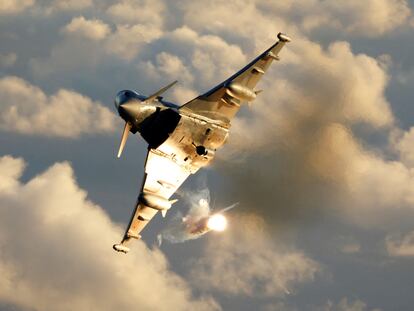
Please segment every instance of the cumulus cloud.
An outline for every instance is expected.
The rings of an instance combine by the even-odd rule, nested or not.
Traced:
[[[178,56],[170,54],[166,52],[160,52],[156,57],[156,65],[153,67],[164,76],[171,80],[180,77],[180,80],[184,83],[191,83],[193,77],[188,68],[184,64],[183,62]]]
[[[82,16],[71,19],[71,22],[66,25],[62,30],[66,33],[85,37],[86,38],[94,40],[101,40],[107,36],[110,32],[110,27],[106,24],[100,20],[97,19],[89,20],[86,19]]]
[[[389,255],[395,257],[413,257],[414,255],[414,231],[413,231],[411,232],[410,232],[405,235],[389,235],[387,236],[385,241],[386,243],[386,247]]]
[[[84,9],[89,7],[93,4],[93,0],[69,0],[71,1],[63,0],[53,0],[48,8],[49,12],[58,11],[74,11]]]
[[[171,99],[175,102],[181,104],[185,103],[189,101],[198,96],[198,94],[194,89],[180,85],[177,85],[171,92]]]
[[[400,136],[395,142],[395,149],[399,152],[401,159],[405,165],[406,165],[411,168],[414,168],[414,127],[413,127],[409,129],[410,130],[404,132],[400,131]]]
[[[117,56],[125,60],[129,61],[136,57],[139,51],[147,44],[158,38],[162,35],[162,31],[160,29],[152,27],[149,25],[144,24],[128,25],[124,25],[120,24],[122,25],[117,25],[117,27],[113,34],[109,36],[105,43],[105,48],[107,52]]]
[[[38,78],[43,78],[62,74],[68,75],[72,74],[77,75],[81,72],[85,74],[90,74],[87,69],[100,67],[103,71],[116,64],[120,66],[125,65],[125,67],[119,70],[125,73],[128,71],[136,76],[135,68],[130,64],[148,44],[161,37],[163,33],[161,26],[152,24],[148,22],[144,23],[129,24],[123,23],[115,23],[114,29],[110,28],[111,21],[104,22],[109,18],[103,15],[101,19],[96,18],[92,19],[88,19],[83,16],[74,17],[69,23],[60,28],[62,33],[66,34],[61,41],[54,44],[50,49],[50,54],[34,58],[30,60],[31,69]],[[105,78],[100,76],[100,81]]]
[[[0,79],[0,92],[2,100],[0,107],[0,117],[1,123],[0,128],[4,131],[16,132],[31,135],[39,135],[60,137],[75,138],[83,134],[96,133],[104,133],[113,132],[115,125],[115,115],[107,108],[85,96],[70,90],[62,89],[50,96],[46,95],[41,89],[20,78],[13,76],[8,76]]]
[[[35,1],[33,0],[2,0],[0,3],[0,15],[13,14],[17,14],[34,5]]]
[[[234,295],[262,297],[280,297],[290,293],[299,284],[312,281],[320,268],[318,264],[300,251],[282,249],[275,246],[276,241],[267,233],[263,220],[253,215],[241,215],[231,218],[231,227],[221,236],[210,239],[206,248],[204,257],[194,262],[191,277],[194,281],[194,284],[202,289],[208,289],[227,294]]]
[[[276,137],[268,135],[273,132],[279,140],[291,135],[295,135],[295,143],[300,145],[306,141],[299,141],[308,135],[318,134],[321,128],[335,122],[343,124],[347,127],[354,124],[364,123],[377,128],[392,126],[394,117],[384,94],[388,79],[387,74],[378,61],[364,54],[353,54],[348,43],[344,42],[337,42],[329,46],[327,50],[323,50],[320,45],[304,40],[302,40],[289,47],[289,51],[282,51],[283,61],[270,69],[267,77],[263,82],[265,86],[265,92],[261,93],[252,110],[253,115],[236,120],[232,142],[240,148],[255,146],[267,149],[276,149],[278,145],[269,143]],[[312,132],[306,131],[309,127],[313,127]]]
[[[157,41],[161,43],[153,51],[154,55],[153,60],[140,63],[139,68],[146,72],[153,81],[157,81],[165,77],[169,79],[179,79],[183,86],[189,91],[191,91],[192,84],[196,82],[197,86],[206,88],[212,86],[212,83],[218,83],[233,73],[246,62],[246,57],[238,46],[228,43],[219,37],[212,35],[201,35],[188,27],[184,26],[164,35]],[[168,46],[169,52],[164,51],[164,46]]]
[[[26,164],[22,159],[5,156],[0,158],[0,269],[2,277],[0,281],[0,301],[22,307],[46,310],[88,310],[92,309],[107,310],[131,309],[150,310],[216,310],[220,307],[210,298],[193,299],[188,283],[168,270],[168,262],[162,253],[157,250],[150,251],[142,242],[134,242],[134,250],[127,256],[121,256],[113,251],[110,245],[122,235],[122,229],[113,223],[102,209],[87,199],[87,193],[77,185],[71,166],[67,163],[57,163],[39,175],[24,183],[19,180]]]
[[[184,24],[200,33],[208,32],[222,38],[227,38],[237,42],[243,39],[247,40],[249,45],[256,45],[267,40],[274,40],[277,33],[280,31],[289,32],[292,36],[297,27],[295,25],[287,23],[283,15],[276,11],[268,15],[259,9],[258,1],[244,1],[240,0],[230,1],[222,1],[216,0],[205,3],[187,0],[182,7],[183,23]],[[238,31],[243,24],[243,31]],[[237,18],[235,18],[235,12],[237,12]]]
[[[316,140],[315,149],[310,158],[311,164],[319,176],[338,181],[344,181],[345,189],[349,195],[349,199],[341,198],[349,205],[348,210],[358,217],[356,212],[357,208],[361,212],[360,217],[364,214],[361,208],[370,209],[368,210],[389,208],[394,209],[405,207],[410,208],[414,208],[414,171],[408,168],[398,161],[387,161],[380,156],[363,148],[351,134],[344,127],[337,125],[332,125],[324,130],[319,138],[321,145]],[[382,177],[387,175],[387,179]],[[378,214],[375,218],[380,218]]]
[[[237,40],[241,38],[252,41],[256,44],[270,38],[282,30],[296,36],[300,33],[319,32],[329,33],[333,35],[344,34],[365,37],[377,37],[391,31],[400,26],[407,26],[411,14],[411,10],[406,0],[390,1],[385,0],[353,1],[340,0],[342,1],[300,0],[276,1],[259,0],[246,2],[241,0],[229,1],[221,1],[217,0],[204,3],[193,1],[186,1],[183,11],[183,18],[186,25],[201,32],[206,31]],[[234,31],[241,25],[243,25],[243,31]],[[238,18],[234,18],[234,12],[238,12]]]
[[[309,0],[305,1],[291,0],[289,1],[279,2],[257,1],[259,7],[264,8],[264,13],[269,12],[287,17],[290,20],[297,22],[298,26],[302,31],[307,32],[315,30],[323,30],[332,33],[343,33],[358,36],[376,37],[391,31],[400,26],[406,26],[409,18],[412,14],[408,2],[405,0],[392,1],[382,0],[370,0],[361,2],[356,0],[346,1],[331,1]]]
[[[384,94],[388,79],[388,75],[379,62],[375,59],[364,54],[353,54],[349,44],[345,42],[337,42],[330,45],[327,50],[323,50],[320,45],[300,38],[299,42],[291,45],[288,52],[282,50],[282,58],[286,54],[286,59],[269,69],[269,76],[264,80],[266,91],[261,93],[253,110],[253,123],[250,117],[236,122],[237,134],[241,139],[240,144],[250,148],[251,144],[260,145],[265,148],[274,148],[275,144],[268,144],[271,138],[264,133],[280,131],[280,135],[290,131],[302,131],[301,126],[309,126],[308,122],[314,122],[316,126],[322,126],[334,122],[339,122],[346,125],[364,123],[377,128],[390,127],[393,123],[393,117],[390,106]],[[253,125],[254,130],[261,129],[260,135],[252,135],[248,133]],[[246,142],[245,137],[253,139]],[[249,127],[245,126],[245,122],[249,122]],[[273,94],[278,94],[276,99]]]
[[[163,24],[163,18],[166,14],[165,9],[165,2],[158,0],[154,1],[146,0],[123,0],[113,4],[109,6],[106,12],[111,18],[114,21],[119,24],[143,24],[152,25],[160,28]]]
[[[350,34],[357,35],[376,36],[381,35],[407,23],[408,19],[411,15],[411,10],[406,0],[389,1],[385,0],[371,0],[362,2],[355,0],[350,1],[320,2],[322,10],[326,9],[331,14],[329,24],[333,26],[338,30],[343,29]]]

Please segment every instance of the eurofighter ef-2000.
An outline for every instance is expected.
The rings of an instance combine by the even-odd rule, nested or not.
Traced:
[[[112,246],[114,250],[125,253],[129,251],[128,244],[131,240],[141,238],[140,233],[159,210],[165,218],[166,213],[177,200],[169,200],[186,178],[211,162],[214,157],[216,150],[224,144],[228,136],[231,121],[243,103],[252,102],[260,91],[254,89],[258,82],[268,69],[273,60],[279,60],[278,54],[285,44],[291,41],[286,34],[278,33],[278,41],[236,73],[212,89],[181,106],[165,101],[160,95],[173,86],[177,81],[170,84],[149,96],[144,96],[132,90],[124,90],[119,92],[115,99],[115,105],[121,118],[126,121],[118,153],[118,159],[123,151],[129,132],[136,134],[138,131],[148,144],[148,149],[145,164],[145,171],[141,188],[131,219],[121,242]]]

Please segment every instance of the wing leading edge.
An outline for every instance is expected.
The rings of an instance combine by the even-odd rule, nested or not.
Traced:
[[[280,33],[277,36],[279,40],[256,58],[239,71],[209,91],[204,94],[199,96],[180,107],[180,111],[192,114],[192,113],[206,117],[210,119],[217,120],[229,126],[231,120],[237,112],[243,102],[248,102],[254,100],[260,91],[253,90],[272,62],[274,60],[279,60],[278,54],[285,44],[291,40],[287,35]]]
[[[140,239],[140,233],[155,215],[160,210],[164,217],[166,213],[176,200],[170,200],[170,198],[191,173],[187,168],[182,166],[177,163],[166,154],[159,150],[149,148],[145,165],[145,172],[140,193],[138,197],[136,205],[125,233],[123,239],[120,244],[116,244],[112,247],[117,251],[126,253],[130,250],[127,246],[130,239]]]

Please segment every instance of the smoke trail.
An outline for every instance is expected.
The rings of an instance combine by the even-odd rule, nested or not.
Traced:
[[[193,223],[209,215],[211,211],[210,206],[210,192],[208,188],[203,189],[196,192],[187,191],[179,193],[188,209],[188,210],[185,216],[179,211],[173,216],[162,231],[158,236],[158,242],[160,246],[164,239],[172,243],[180,243],[201,237],[201,235],[191,234],[187,230],[189,223]]]
[[[205,231],[201,233],[194,233],[190,228],[194,227],[199,221],[213,214],[214,212],[210,204],[210,191],[205,185],[204,188],[195,192],[187,191],[179,193],[188,209],[185,215],[179,211],[170,219],[165,228],[157,237],[158,239],[158,243],[160,246],[164,239],[172,243],[181,243],[190,240],[197,239],[206,233]],[[222,209],[217,209],[217,213],[223,213],[235,207],[239,203],[236,203]]]
[[[303,41],[294,43],[286,57],[296,55],[296,59],[289,59],[276,70],[269,72],[266,89],[250,114],[234,120],[228,146],[218,153],[215,165],[219,168],[221,176],[228,179],[223,181],[223,193],[227,193],[241,202],[241,208],[251,211],[253,207],[255,212],[262,216],[273,229],[284,233],[288,229],[312,222],[319,222],[323,217],[348,213],[359,222],[372,222],[371,212],[380,205],[392,207],[399,204],[397,196],[390,195],[398,201],[387,200],[388,194],[379,200],[376,189],[397,189],[383,184],[390,178],[382,178],[382,174],[390,176],[402,175],[393,163],[377,153],[367,134],[356,127],[363,126],[373,130],[386,141],[387,132],[393,125],[393,116],[384,94],[387,77],[385,69],[375,60],[365,55],[354,54],[347,43],[335,43],[324,50],[314,43]],[[361,216],[361,210],[367,210],[367,215]],[[241,160],[246,160],[247,164],[241,166]],[[285,80],[280,79],[282,69]],[[392,177],[398,181],[402,177]],[[406,184],[401,183],[400,189]]]

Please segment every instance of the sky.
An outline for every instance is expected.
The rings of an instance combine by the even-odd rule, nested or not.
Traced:
[[[414,2],[406,0],[281,0],[221,1],[111,0],[5,0],[0,3],[0,277],[0,310],[225,310],[326,311],[411,310],[413,305],[414,263],[414,67]],[[229,229],[221,233],[212,232],[197,240],[158,246],[156,238],[176,212],[186,213],[185,199],[176,203],[165,221],[158,215],[143,232],[143,240],[135,242],[127,256],[113,252],[111,244],[118,242],[131,214],[141,183],[147,144],[137,135],[130,137],[121,159],[115,159],[123,125],[112,103],[118,90],[131,89],[147,95],[176,79],[180,83],[166,94],[166,98],[181,105],[221,82],[275,42],[278,31],[286,33],[293,39],[280,53],[281,60],[273,64],[257,87],[264,90],[252,104],[242,108],[232,125],[229,141],[217,154],[213,164],[190,177],[179,190],[178,197],[207,190],[216,209],[240,203],[228,213]]]

